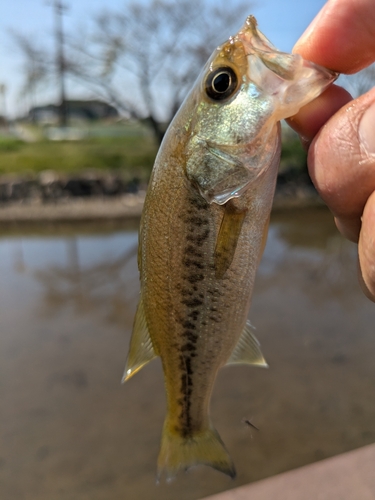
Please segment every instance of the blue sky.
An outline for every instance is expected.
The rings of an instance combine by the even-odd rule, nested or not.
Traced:
[[[9,114],[14,115],[24,111],[27,104],[19,99],[21,83],[20,69],[22,61],[14,46],[9,33],[11,30],[36,38],[44,44],[52,44],[53,16],[51,4],[51,0],[0,0],[0,84],[5,84],[7,89],[6,98],[6,106]],[[300,0],[259,0],[255,2],[249,1],[249,12],[256,16],[261,30],[277,47],[285,51],[290,51],[296,41],[324,4],[325,0],[308,0],[304,2]],[[78,29],[90,15],[105,9],[120,8],[125,4],[125,0],[64,0],[68,7],[64,20],[66,30]],[[82,90],[75,88],[68,88],[71,97],[83,97]],[[45,100],[54,100],[54,95],[46,92]],[[4,111],[0,108],[0,114]],[[147,4],[147,0],[142,1]]]

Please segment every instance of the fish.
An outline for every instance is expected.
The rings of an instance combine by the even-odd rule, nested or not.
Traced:
[[[212,390],[219,369],[225,365],[246,364],[263,367],[268,366],[247,317],[256,273],[265,244],[280,158],[280,120],[296,114],[300,108],[315,98],[336,79],[337,74],[304,59],[298,54],[279,52],[258,29],[256,19],[250,15],[241,29],[215,50],[169,126],[157,155],[148,188],[140,224],[138,256],[141,290],[123,380],[126,381],[157,356],[161,357],[167,398],[167,408],[157,466],[157,477],[174,478],[178,472],[199,464],[207,465],[234,478],[236,474],[235,466],[210,418],[209,407]]]

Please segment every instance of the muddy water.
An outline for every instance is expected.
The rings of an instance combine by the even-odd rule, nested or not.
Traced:
[[[206,467],[199,467],[183,475],[169,485],[155,485],[155,466],[165,408],[165,401],[160,363],[155,360],[124,386],[120,385],[139,288],[136,264],[136,226],[7,228],[0,234],[0,498],[6,500],[185,500],[196,499],[343,452],[375,441],[375,306],[362,296],[357,284],[355,246],[339,238],[328,213],[323,210],[279,213],[273,217],[269,239],[259,273],[250,317],[255,326],[271,369],[229,367],[222,370],[217,381],[212,403],[212,417],[237,466],[238,478],[234,481]],[[247,417],[258,427],[259,432],[242,422]]]

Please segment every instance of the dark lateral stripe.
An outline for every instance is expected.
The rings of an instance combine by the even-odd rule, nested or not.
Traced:
[[[185,305],[183,316],[178,320],[182,327],[179,359],[181,396],[178,401],[180,406],[179,425],[178,431],[186,438],[193,434],[193,426],[197,424],[192,419],[191,411],[192,407],[194,359],[198,356],[197,347],[199,327],[197,323],[201,313],[200,308],[204,303],[204,294],[200,284],[204,281],[206,274],[206,260],[205,253],[202,248],[210,234],[210,223],[207,210],[208,206],[207,202],[196,193],[190,197],[187,209],[187,214],[183,219],[185,226],[185,241],[183,241],[183,254],[181,263],[184,268],[183,283],[179,291],[181,304]]]
[[[181,391],[182,397],[177,401],[181,406],[181,412],[179,417],[180,425],[180,431],[183,437],[190,437],[193,432],[191,414],[191,401],[193,381],[192,376],[193,371],[191,364],[191,358],[189,354],[181,353],[180,358],[180,363],[181,375],[180,379],[181,383]]]
[[[181,301],[181,303],[191,308],[193,308],[201,306],[203,303],[203,301],[195,297],[191,299],[185,299]]]

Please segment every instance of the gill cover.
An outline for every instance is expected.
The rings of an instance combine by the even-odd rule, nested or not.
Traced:
[[[206,66],[200,88],[201,100],[191,126],[191,134],[186,150],[186,175],[207,202],[222,205],[232,198],[239,197],[260,174],[267,168],[276,149],[277,133],[277,122],[297,113],[299,109],[319,95],[338,75],[331,71],[305,60],[299,54],[288,54],[277,50],[257,28],[257,24],[254,16],[249,16],[244,26],[235,37],[231,38],[213,54]]]

